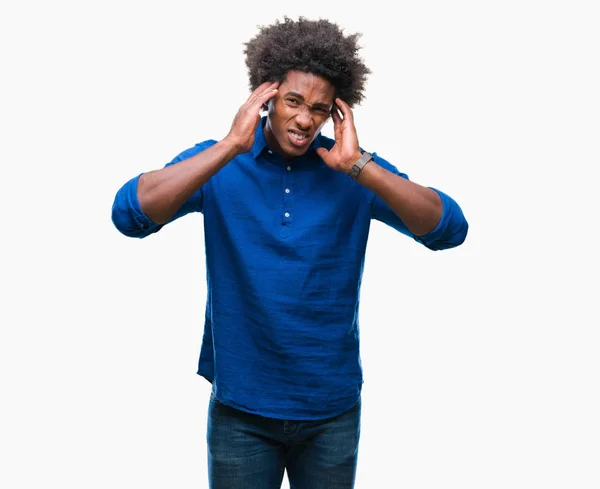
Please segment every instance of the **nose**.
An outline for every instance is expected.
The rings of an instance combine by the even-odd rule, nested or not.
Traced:
[[[311,111],[306,105],[303,105],[296,115],[296,121],[298,125],[302,128],[309,128],[311,124],[312,120],[312,116]]]

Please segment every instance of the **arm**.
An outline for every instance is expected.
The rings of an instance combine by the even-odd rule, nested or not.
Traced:
[[[426,233],[416,232],[414,228],[409,227],[404,221],[410,219],[413,214],[419,216],[420,209],[408,210],[409,217],[403,217],[402,211],[390,200],[386,201],[382,198],[383,194],[372,192],[371,210],[373,218],[381,221],[401,232],[410,236],[431,250],[441,250],[455,247],[463,243],[468,231],[468,224],[459,205],[449,196],[437,189],[431,188],[425,189],[435,193],[441,204],[441,213],[435,222],[431,222],[430,226],[434,225]],[[374,160],[368,163],[358,177],[357,182],[362,180],[362,173],[371,165],[382,170],[385,175],[386,184],[395,187],[399,180],[407,183],[411,183],[407,175],[401,173],[392,165],[382,158],[374,154]],[[409,207],[414,204],[415,199],[407,199]]]
[[[416,236],[422,236],[434,230],[440,221],[443,213],[443,205],[439,194],[432,189],[420,185],[393,173],[378,165],[373,160],[367,163],[357,178],[358,182],[370,190],[382,199],[404,223],[410,232]],[[353,161],[357,161],[361,155],[360,151]]]
[[[422,186],[409,180],[406,176],[393,172],[394,167],[385,162],[390,168],[384,168],[384,160],[379,165],[376,158],[365,165],[356,181],[374,193],[373,216],[412,237],[434,251],[459,246],[466,237],[468,226],[461,209],[453,199],[438,190]],[[335,99],[343,117],[334,109],[332,116],[334,124],[335,144],[329,151],[323,148],[317,150],[320,156],[328,166],[335,170],[347,173],[361,155],[351,109],[342,99]]]
[[[239,153],[233,142],[225,139],[189,158],[174,165],[169,165],[162,169],[142,174],[139,178],[137,189],[137,196],[141,209],[146,216],[156,224],[164,224],[170,221],[179,208],[216,173]]]
[[[201,210],[202,202],[202,188],[207,181],[236,156],[250,150],[254,141],[254,135],[260,121],[260,110],[263,104],[276,94],[279,83],[265,82],[254,91],[238,112],[227,136],[222,141],[194,152],[186,158],[176,158],[172,163],[161,169],[144,173],[126,183],[118,192],[113,205],[112,219],[117,229],[127,236],[136,237],[144,237],[159,230],[163,225],[193,210]]]

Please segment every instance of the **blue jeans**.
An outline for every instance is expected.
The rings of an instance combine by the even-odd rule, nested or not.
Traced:
[[[313,421],[298,421],[274,419],[244,412],[222,404],[211,394],[208,412],[208,426],[207,430],[209,487],[213,489],[280,489],[285,469],[287,469],[290,489],[353,489],[355,480],[360,432],[361,401],[348,411],[332,418]]]

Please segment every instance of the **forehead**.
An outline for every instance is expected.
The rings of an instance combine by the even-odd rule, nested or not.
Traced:
[[[291,71],[287,73],[286,78],[279,88],[279,93],[295,92],[301,95],[307,100],[315,102],[321,102],[332,105],[335,92],[334,86],[329,81],[322,77],[314,74],[295,71]]]

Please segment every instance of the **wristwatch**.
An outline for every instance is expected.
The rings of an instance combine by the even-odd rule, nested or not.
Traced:
[[[353,167],[346,174],[352,178],[352,179],[356,179],[361,172],[365,165],[370,161],[374,159],[372,155],[368,152],[364,151],[361,157],[358,161],[354,163]]]

